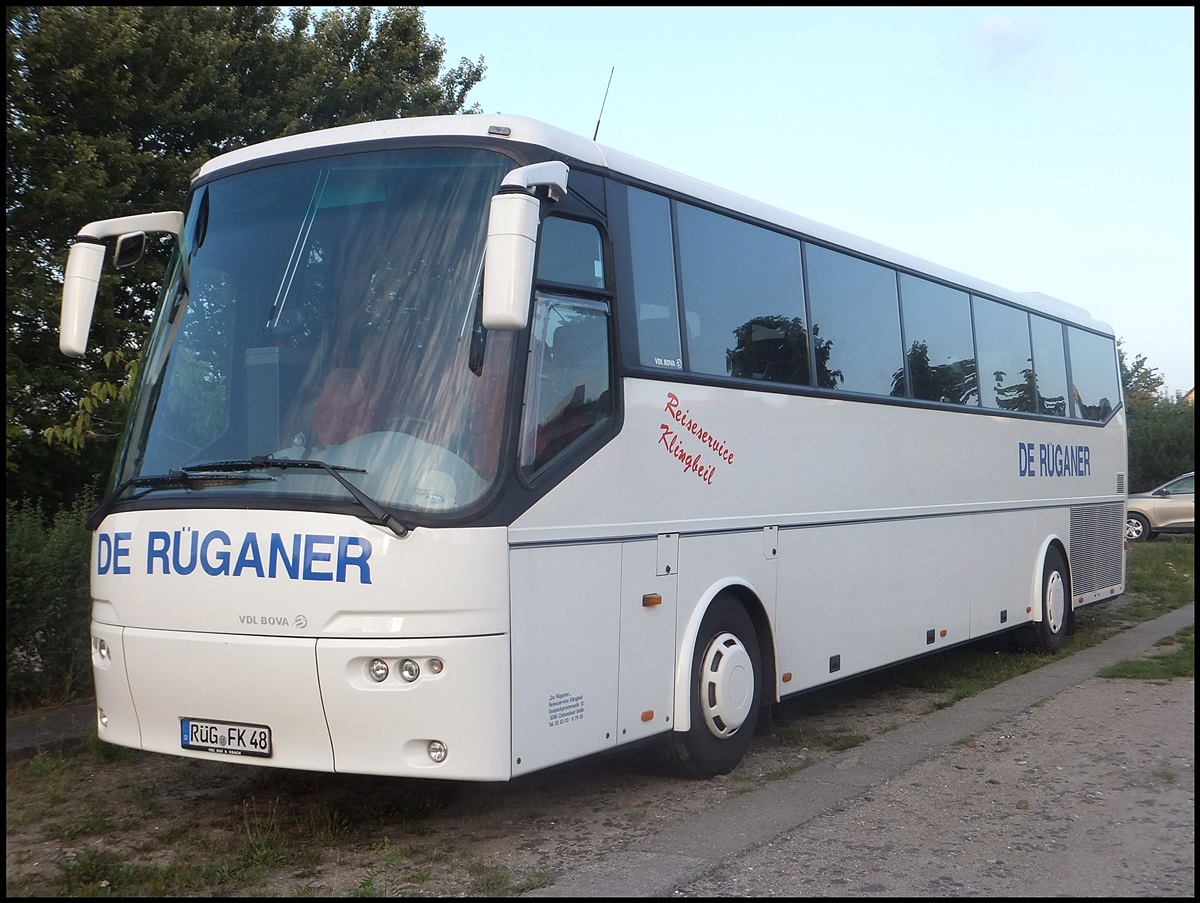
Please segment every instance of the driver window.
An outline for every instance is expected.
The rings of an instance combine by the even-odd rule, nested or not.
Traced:
[[[521,437],[520,461],[522,473],[527,477],[538,471],[612,415],[612,394],[610,384],[608,305],[604,302],[539,295],[536,299],[526,386],[526,405]]]
[[[542,223],[541,246],[537,275],[539,280],[553,282],[590,289],[605,289],[605,277],[601,236],[596,226],[590,223],[571,220],[560,217],[549,217]]]

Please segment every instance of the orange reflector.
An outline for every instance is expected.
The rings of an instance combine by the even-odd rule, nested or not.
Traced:
[[[1027,606],[1026,611],[1028,613],[1032,613],[1032,606]]]
[[[947,629],[943,629],[939,632],[941,637],[946,637],[948,633]]]
[[[662,594],[654,593],[643,594],[642,603],[644,607],[654,606],[662,603]]]
[[[782,681],[785,683],[790,682],[792,678],[792,672],[785,672],[782,676]]]
[[[641,713],[641,720],[644,722],[648,722],[653,720],[654,714],[653,710],[647,710]]]

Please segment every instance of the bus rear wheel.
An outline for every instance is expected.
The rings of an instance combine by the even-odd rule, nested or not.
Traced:
[[[660,738],[659,751],[671,769],[686,776],[705,779],[731,772],[744,757],[752,740],[761,705],[761,655],[753,623],[741,604],[730,595],[722,595],[715,600],[703,620],[694,646],[690,687],[691,726],[687,731],[672,732]]]
[[[1069,577],[1064,559],[1057,547],[1052,546],[1047,550],[1043,568],[1041,602],[1041,619],[1024,625],[1017,633],[1017,646],[1020,651],[1038,653],[1055,653],[1059,651],[1069,630],[1070,608],[1070,590]]]

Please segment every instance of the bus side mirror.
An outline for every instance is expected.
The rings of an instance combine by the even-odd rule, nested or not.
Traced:
[[[506,176],[498,193],[492,197],[489,214],[483,279],[482,322],[485,329],[514,330],[524,328],[528,322],[537,246],[537,235],[540,218],[540,202],[531,189],[546,186],[549,200],[556,200],[565,194],[569,170],[560,160],[517,168]]]
[[[125,233],[117,238],[113,259],[115,269],[122,269],[136,264],[144,254],[147,244],[146,232]]]
[[[61,353],[71,357],[81,357],[84,353],[105,254],[105,245],[81,240],[71,247],[64,275],[59,344]]]
[[[94,222],[80,230],[70,250],[64,276],[60,325],[59,351],[72,358],[84,355],[105,254],[105,240],[118,235],[114,260],[117,267],[125,267],[137,262],[146,247],[146,231],[166,232],[178,236],[184,219],[181,210],[137,215]]]

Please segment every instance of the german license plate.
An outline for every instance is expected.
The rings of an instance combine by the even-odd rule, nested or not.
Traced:
[[[262,757],[266,758],[272,755],[271,729],[267,725],[186,718],[181,718],[181,747],[185,749],[240,756]]]

